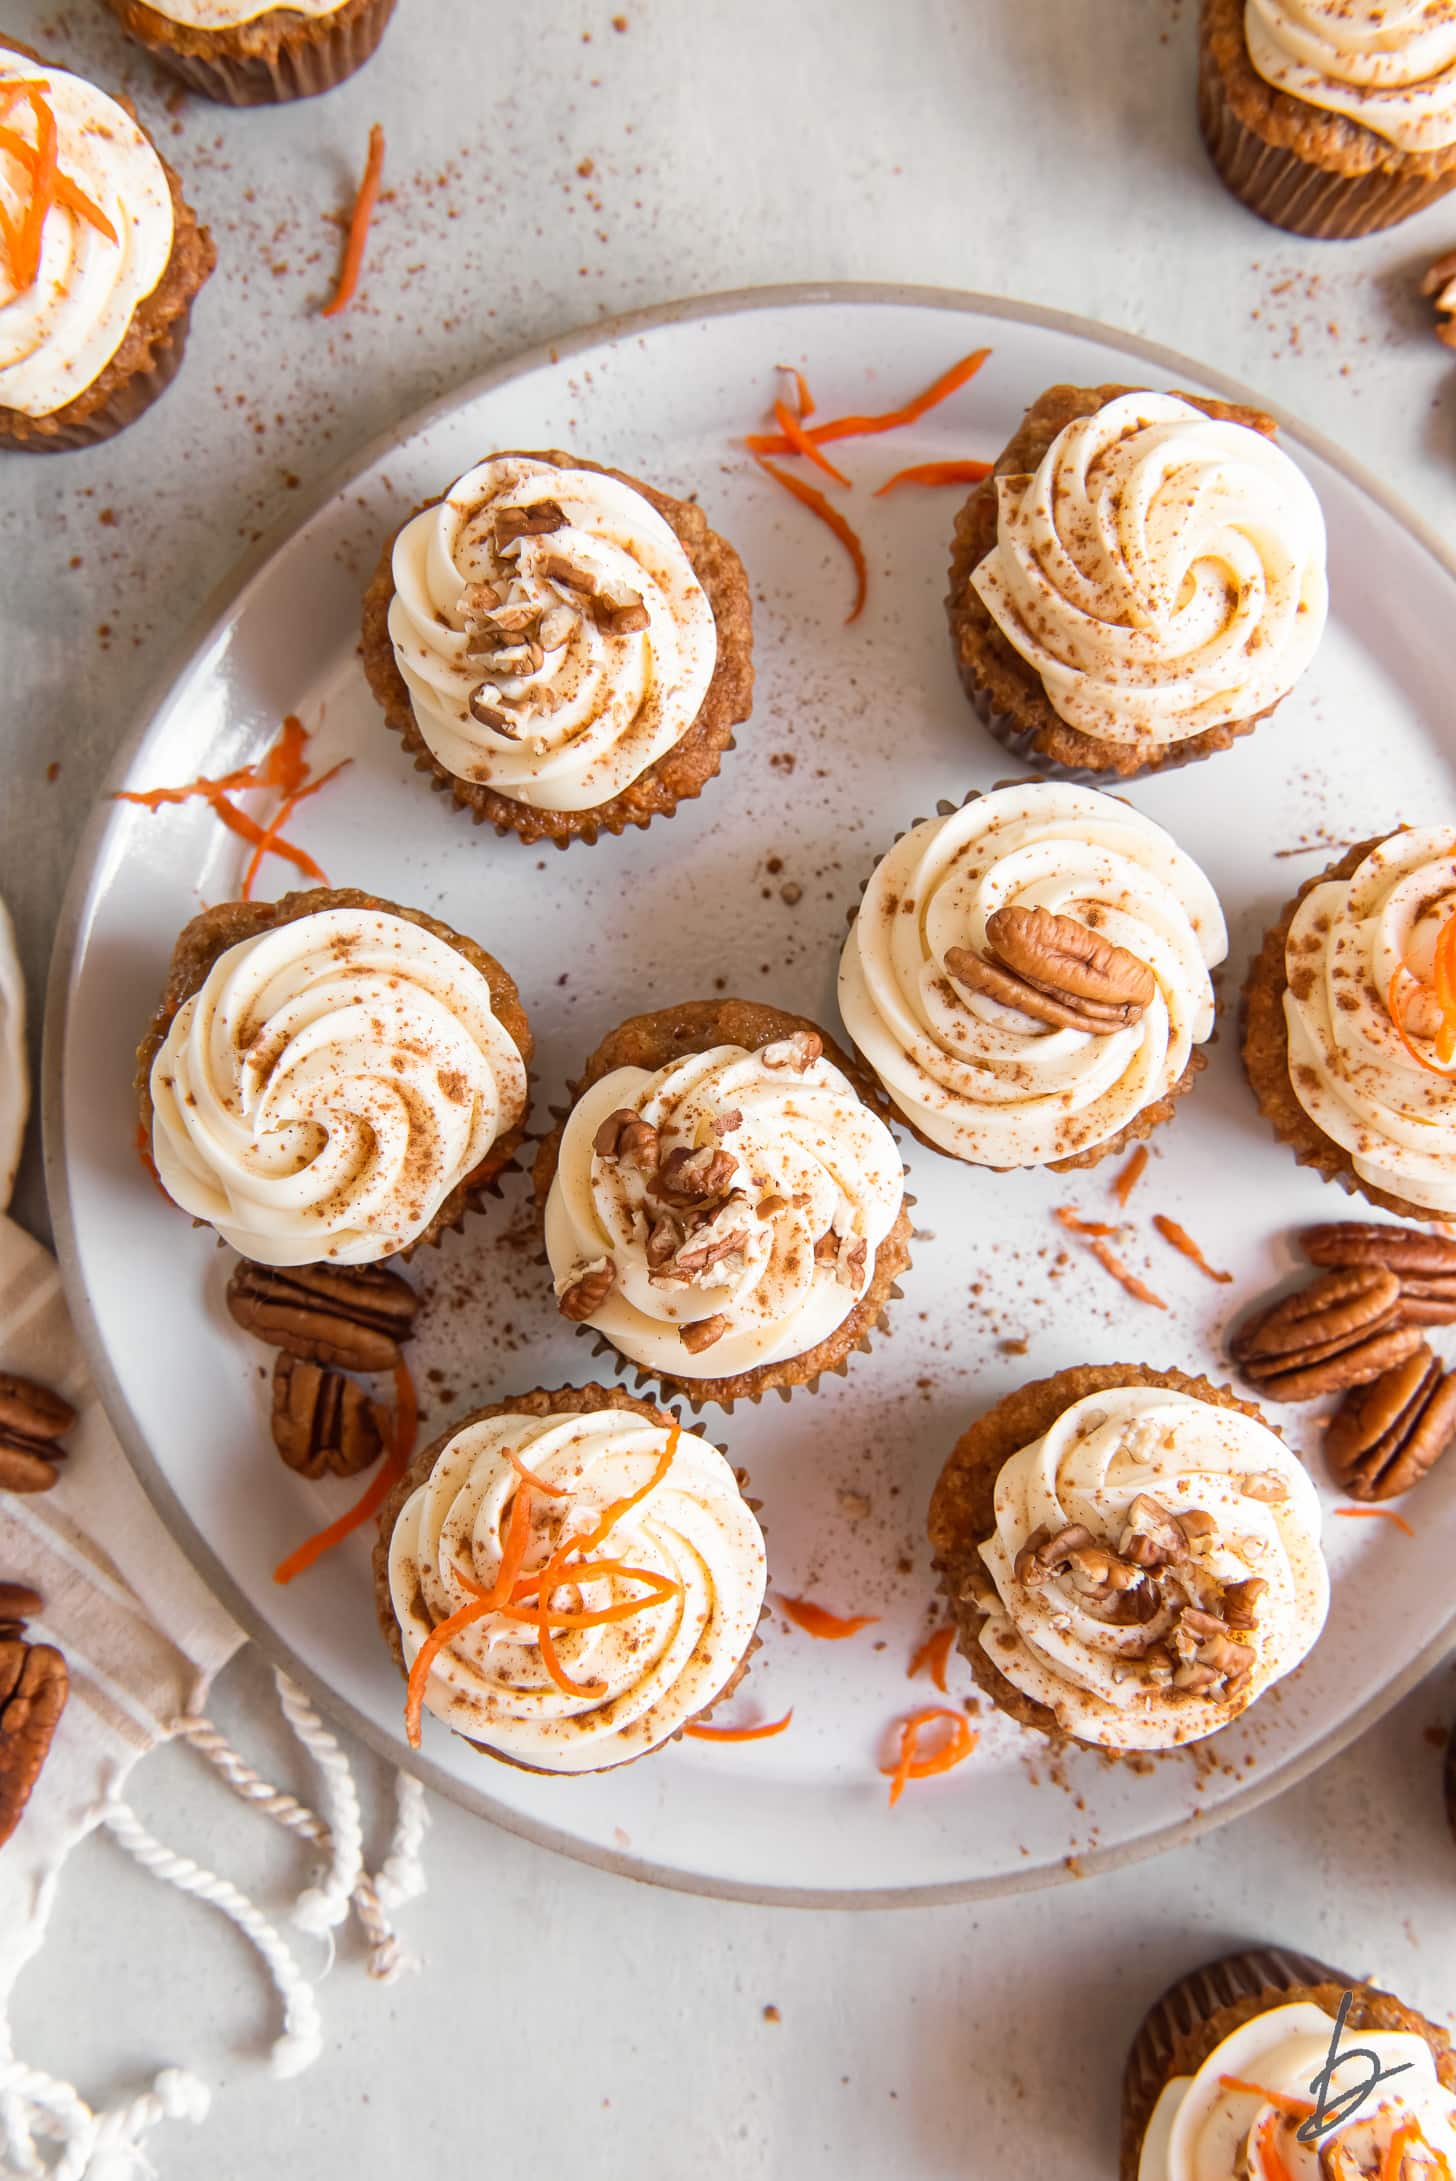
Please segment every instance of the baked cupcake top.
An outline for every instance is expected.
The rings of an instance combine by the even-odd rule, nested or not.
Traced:
[[[685,735],[700,711],[715,669],[717,636],[713,610],[680,540],[660,513],[622,479],[599,470],[563,467],[524,455],[499,455],[480,464],[403,527],[393,549],[388,631],[420,734],[437,761],[461,780],[483,783],[508,800],[565,813],[594,809],[623,792]]]
[[[979,1640],[992,1664],[1022,1693],[1053,1712],[1063,1733],[1121,1751],[1166,1749],[1197,1740],[1229,1722],[1305,1657],[1323,1625],[1329,1600],[1318,1497],[1300,1463],[1270,1428],[1240,1411],[1144,1383],[1089,1394],[1066,1409],[1047,1432],[1004,1463],[995,1486],[995,1531],[978,1548],[986,1573]]]
[[[764,1598],[767,1563],[761,1531],[725,1458],[701,1438],[616,1407],[579,1413],[492,1415],[469,1423],[452,1437],[398,1515],[387,1550],[389,1587],[408,1669],[433,1630],[503,1587],[519,1602],[466,1619],[440,1645],[429,1666],[424,1705],[449,1726],[520,1764],[561,1774],[603,1769],[644,1754],[666,1740],[719,1695],[750,1647]],[[549,1629],[538,1625],[549,1600]]]
[[[802,1031],[752,1050],[725,1043],[655,1069],[615,1068],[582,1093],[567,1121],[545,1212],[546,1245],[557,1293],[565,1300],[586,1281],[592,1307],[571,1309],[634,1361],[681,1379],[729,1377],[812,1349],[842,1325],[870,1285],[876,1250],[896,1223],[903,1197],[903,1165],[890,1131],[824,1053],[817,1034]]]
[[[1110,795],[1061,783],[1033,783],[995,790],[908,832],[875,869],[846,943],[839,973],[839,1007],[852,1037],[896,1104],[925,1138],[956,1157],[999,1168],[1033,1165],[1074,1154],[1113,1137],[1176,1084],[1215,1022],[1210,969],[1227,954],[1227,936],[1218,901],[1202,872],[1162,829]],[[1094,958],[1077,962],[1066,953],[1069,942]]]
[[[1133,391],[1064,426],[1031,474],[997,476],[997,541],[971,574],[972,585],[1006,639],[1039,677],[1049,704],[1070,727],[1108,744],[1161,749],[1206,731],[1254,717],[1285,696],[1311,661],[1327,612],[1324,523],[1316,495],[1296,465],[1261,431],[1205,413],[1175,395]]]
[[[1315,107],[1348,117],[1405,153],[1439,152],[1456,144],[1456,0],[1246,0],[1245,29],[1250,61],[1266,83]]]
[[[252,1260],[273,1265],[374,1262],[408,1246],[525,1110],[527,1073],[520,1051],[494,1012],[487,978],[466,956],[427,928],[382,909],[334,908],[288,920],[227,948],[173,1018],[151,1068],[152,1150],[160,1180],[174,1200]]]
[[[288,13],[319,18],[335,13],[347,4],[347,0],[145,0],[154,12],[174,23],[201,30],[219,30],[235,28],[256,21],[259,17],[273,13]]]
[[[116,101],[82,78],[0,48],[0,120],[28,149],[0,149],[0,209],[6,217],[6,240],[0,250],[0,405],[31,417],[49,416],[86,390],[118,352],[137,308],[159,283],[171,255],[174,232],[173,198],[163,163],[142,129]],[[57,172],[54,194],[36,239],[34,169],[53,143]]]
[[[1456,2172],[1456,2097],[1440,2083],[1430,2045],[1417,2033],[1363,2028],[1346,2042],[1374,2054],[1387,2076],[1345,2124],[1331,2128],[1313,2145],[1298,2141],[1299,2118],[1315,2112],[1309,2095],[1312,2082],[1328,2064],[1334,2018],[1313,2002],[1301,2001],[1271,2008],[1242,2022],[1207,2056],[1194,2076],[1174,2076],[1163,2088],[1146,2130],[1137,2171],[1139,2181],[1234,2181],[1235,2175],[1282,2172],[1292,2181],[1375,2181],[1392,2170],[1415,2181],[1437,2181],[1443,2170]],[[1398,2136],[1408,2160],[1388,2160]],[[1347,2092],[1361,2079],[1353,2072],[1339,2081]],[[1266,2146],[1279,2158],[1277,2167],[1263,2155]]]
[[[1324,879],[1305,893],[1294,914],[1286,944],[1285,1014],[1291,1087],[1303,1110],[1322,1132],[1347,1151],[1361,1180],[1438,1215],[1456,1211],[1456,826],[1402,830],[1376,846],[1349,878]]]

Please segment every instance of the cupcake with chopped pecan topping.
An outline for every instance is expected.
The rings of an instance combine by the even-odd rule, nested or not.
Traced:
[[[755,1002],[722,1000],[687,1004],[627,1021],[587,1060],[570,1113],[541,1148],[534,1174],[553,1281],[562,1313],[597,1332],[645,1377],[687,1394],[695,1404],[721,1403],[814,1382],[824,1370],[841,1370],[878,1322],[909,1259],[903,1166],[893,1138],[853,1064],[807,1020]]]
[[[1201,1739],[1235,1719],[1306,1656],[1323,1626],[1329,1600],[1318,1497],[1302,1466],[1255,1408],[1205,1380],[1134,1364],[1073,1368],[1012,1393],[970,1426],[953,1449],[931,1498],[929,1534],[964,1656],[997,1709],[1050,1736],[1117,1753],[1162,1753]]]
[[[181,932],[160,1005],[137,1056],[142,1136],[165,1193],[256,1265],[366,1265],[441,1237],[494,1185],[523,1138],[533,1040],[514,981],[486,950],[427,915],[352,890],[316,889],[269,903],[233,902],[205,910]]]
[[[1326,618],[1325,530],[1319,503],[1300,470],[1274,443],[1271,419],[1215,399],[1130,389],[1060,385],[1038,397],[987,479],[975,487],[956,521],[947,608],[961,678],[983,724],[1012,752],[1046,770],[1090,779],[1168,769],[1225,749],[1278,707],[1313,658]]]
[[[693,503],[567,453],[490,455],[407,521],[386,549],[364,604],[363,657],[373,693],[420,769],[476,819],[527,841],[587,842],[670,813],[715,775],[737,724],[749,716],[753,688],[751,602],[743,564]]]
[[[125,30],[161,64],[199,94],[237,107],[279,102],[323,93],[349,77],[374,54],[393,12],[395,0],[275,0],[107,0]]]

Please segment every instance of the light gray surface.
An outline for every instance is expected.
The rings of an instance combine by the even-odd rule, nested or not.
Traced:
[[[488,0],[405,0],[379,63],[321,106],[237,116],[184,100],[174,116],[95,4],[56,10],[11,0],[14,33],[132,93],[215,231],[223,264],[201,303],[182,380],[144,424],[97,455],[0,463],[8,787],[0,807],[0,870],[36,996],[71,847],[117,736],[177,633],[241,551],[355,443],[494,357],[595,315],[694,290],[794,279],[874,278],[981,287],[1085,312],[1173,343],[1269,391],[1379,470],[1449,537],[1456,533],[1456,376],[1412,291],[1420,268],[1456,239],[1456,204],[1367,244],[1318,248],[1261,228],[1208,176],[1191,119],[1193,7],[1175,0],[798,0],[626,0],[623,33],[607,7],[549,5],[525,18]],[[429,1974],[386,1995],[343,1964],[323,1988],[330,2057],[297,2088],[277,2089],[257,2066],[262,1988],[234,1939],[94,1845],[74,1867],[49,1950],[20,1987],[17,2043],[98,2095],[177,2058],[229,2079],[205,2138],[172,2129],[151,2141],[161,2176],[379,2173],[408,2156],[500,2155],[595,2174],[972,2175],[1031,2170],[1077,2181],[1110,2170],[1121,2043],[1159,1980],[1236,1936],[1277,1937],[1385,1976],[1435,2014],[1456,2005],[1456,1850],[1441,1824],[1438,1755],[1424,1733],[1456,1708],[1449,1669],[1305,1790],[1195,1849],[1081,1888],[988,1908],[864,1916],[768,1913],[655,1894],[556,1861],[442,1807],[430,1848],[432,1896],[406,1915]],[[139,1779],[136,1800],[169,1839],[254,1882],[275,1906],[293,1862],[182,1753],[167,1752]],[[388,181],[360,304],[333,325],[317,319],[370,120],[390,138]],[[220,1707],[241,1740],[268,1749],[266,1676],[247,1660],[229,1674]],[[34,1144],[18,1214],[44,1227]]]

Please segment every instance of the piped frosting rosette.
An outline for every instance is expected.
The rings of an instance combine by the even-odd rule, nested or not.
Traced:
[[[1288,1037],[1290,1082],[1298,1102],[1317,1128],[1348,1152],[1360,1179],[1437,1215],[1456,1214],[1456,923],[1456,827],[1430,827],[1398,832],[1374,848],[1350,878],[1322,880],[1302,896],[1287,937],[1284,1011]]]
[[[1250,61],[1265,82],[1325,111],[1342,114],[1406,153],[1440,152],[1456,144],[1456,6],[1449,0],[1246,0],[1245,29]]]
[[[1323,1625],[1329,1600],[1318,1497],[1299,1461],[1267,1426],[1240,1411],[1142,1383],[1089,1395],[1068,1408],[1044,1435],[1006,1461],[995,1486],[995,1533],[978,1547],[987,1575],[979,1640],[989,1660],[1019,1691],[1053,1713],[1062,1732],[1116,1750],[1161,1750],[1202,1738],[1235,1717],[1306,1655]]]
[[[388,1549],[388,1584],[408,1670],[436,1630],[457,1622],[427,1660],[422,1702],[442,1722],[503,1756],[536,1769],[567,1774],[605,1769],[654,1749],[715,1700],[734,1674],[752,1643],[766,1587],[766,1559],[761,1531],[725,1458],[699,1437],[616,1408],[558,1415],[503,1414],[472,1421],[452,1437],[395,1521]],[[472,1613],[488,1595],[505,1590],[515,1602],[506,1609]]]
[[[1228,951],[1223,915],[1207,878],[1166,832],[1114,797],[1058,782],[1002,788],[910,830],[883,859],[870,880],[842,956],[839,1007],[853,1040],[895,1103],[921,1135],[953,1156],[1000,1169],[1053,1161],[1106,1142],[1172,1090],[1213,1028],[1215,1007],[1210,971]],[[1143,1003],[1123,1021],[1078,1021],[1077,1009],[1049,1012],[1034,989],[1005,978],[965,977],[997,953],[992,937],[1009,911],[1064,918],[1143,967]]]
[[[1335,2020],[1312,2001],[1298,2001],[1256,2014],[1229,2033],[1192,2076],[1175,2076],[1164,2086],[1143,2138],[1137,2181],[1232,2181],[1236,2175],[1280,2172],[1291,2181],[1380,2181],[1393,2172],[1406,2181],[1444,2181],[1445,2172],[1456,2172],[1456,2098],[1440,2081],[1429,2044],[1415,2032],[1362,2028],[1341,2040],[1349,2061],[1330,2084],[1331,2125],[1312,2143],[1301,2142],[1297,2128],[1316,2111],[1310,2089],[1328,2066]],[[1342,2122],[1335,2109],[1369,2073],[1354,2052],[1373,2053],[1384,2076]]]
[[[997,541],[972,574],[973,586],[1004,636],[1038,676],[1053,710],[1070,726],[1106,744],[1160,747],[1258,715],[1286,696],[1313,657],[1326,620],[1325,530],[1318,499],[1297,466],[1269,438],[1248,426],[1213,418],[1176,396],[1132,391],[1063,427],[1032,474],[997,477]]]
[[[420,925],[384,911],[333,908],[287,921],[227,949],[173,1019],[150,1071],[154,1163],[168,1195],[252,1260],[271,1265],[374,1262],[407,1246],[424,1231],[451,1192],[480,1166],[499,1136],[520,1122],[526,1103],[526,1064],[493,1009],[488,980],[461,952]]]
[[[897,1222],[903,1195],[903,1166],[892,1135],[808,1031],[757,1049],[721,1044],[658,1069],[616,1068],[582,1093],[567,1122],[544,1217],[547,1249],[561,1305],[600,1331],[622,1354],[647,1367],[681,1379],[728,1377],[812,1349],[840,1326],[870,1285],[877,1248]],[[590,1301],[592,1280],[602,1283],[592,1307],[572,1307],[573,1295]]]
[[[148,5],[168,20],[185,27],[208,31],[231,29],[254,22],[261,16],[281,9],[285,0],[148,0]],[[286,0],[287,12],[317,19],[338,13],[348,0]]]
[[[420,734],[439,763],[461,780],[483,783],[511,801],[559,812],[592,810],[621,793],[679,742],[696,720],[714,673],[718,641],[713,609],[674,530],[637,490],[603,470],[561,467],[522,455],[501,455],[474,467],[438,502],[407,522],[395,542],[388,630]]]

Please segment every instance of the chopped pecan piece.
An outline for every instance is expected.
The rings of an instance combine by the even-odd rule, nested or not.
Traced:
[[[521,735],[520,724],[492,700],[497,694],[492,683],[482,682],[471,693],[468,699],[468,708],[471,715],[477,722],[489,727],[509,740],[518,741]]]
[[[667,1265],[675,1255],[683,1240],[683,1228],[672,1217],[664,1215],[653,1220],[646,1236],[644,1255],[650,1271],[658,1270]]]
[[[596,593],[591,602],[591,617],[604,632],[612,635],[623,636],[643,631],[650,626],[650,614],[642,599],[634,594],[619,600]]]
[[[1347,1395],[1331,1421],[1325,1443],[1326,1460],[1337,1483],[1354,1498],[1369,1501],[1389,1499],[1411,1488],[1442,1455],[1456,1434],[1456,1376],[1444,1372],[1429,1347],[1423,1346],[1389,1372]]]
[[[659,1136],[656,1127],[630,1108],[618,1108],[599,1125],[593,1140],[593,1150],[598,1156],[632,1164],[646,1176],[656,1171],[659,1157]]]
[[[1439,257],[1422,277],[1421,294],[1433,300],[1438,317],[1437,337],[1448,346],[1456,347],[1456,249]]]
[[[1075,1587],[1092,1597],[1102,1600],[1145,1586],[1144,1572],[1136,1566],[1122,1560],[1105,1547],[1089,1545],[1074,1549],[1068,1556],[1070,1573]]]
[[[1035,1529],[1018,1553],[1013,1571],[1018,1579],[1031,1588],[1068,1568],[1073,1553],[1094,1544],[1091,1533],[1083,1524],[1071,1524],[1050,1537],[1044,1528]]]
[[[365,1372],[389,1371],[400,1361],[400,1343],[411,1337],[419,1305],[418,1297],[402,1276],[375,1266],[318,1266],[274,1268],[239,1260],[227,1288],[227,1305],[235,1321],[255,1336],[306,1361]]]
[[[559,1309],[564,1316],[575,1322],[586,1322],[612,1292],[616,1277],[615,1261],[609,1254],[575,1268],[556,1288]]]
[[[498,548],[511,544],[521,538],[552,534],[566,526],[567,518],[561,507],[553,500],[544,498],[526,506],[512,506],[501,510],[494,520],[494,538]]]
[[[1172,1684],[1175,1689],[1192,1693],[1203,1693],[1212,1688],[1221,1677],[1214,1667],[1196,1660],[1182,1660],[1173,1671]]]
[[[655,1193],[667,1203],[686,1207],[708,1203],[728,1193],[737,1172],[737,1162],[732,1154],[714,1145],[706,1145],[693,1149],[680,1145],[673,1149],[658,1170]]]
[[[1242,1474],[1240,1481],[1241,1496],[1266,1504],[1280,1504],[1288,1499],[1288,1485],[1284,1477],[1274,1470]]]
[[[821,1059],[823,1054],[823,1040],[815,1031],[797,1030],[785,1039],[771,1041],[760,1048],[759,1057],[764,1067],[773,1070],[787,1070],[797,1073],[805,1073]]]
[[[387,1418],[355,1382],[340,1373],[282,1352],[274,1362],[271,1427],[274,1445],[287,1466],[310,1479],[330,1474],[347,1477],[364,1471],[381,1455],[387,1433]]]
[[[1117,1549],[1121,1557],[1144,1569],[1185,1562],[1188,1555],[1188,1540],[1179,1520],[1150,1495],[1139,1492],[1129,1504],[1124,1529]]]
[[[682,1343],[691,1353],[698,1354],[713,1346],[729,1329],[729,1321],[725,1315],[714,1314],[704,1319],[682,1325],[679,1330]]]
[[[20,1637],[0,1641],[0,1847],[15,1830],[44,1763],[67,1698],[68,1678],[63,1654],[50,1645],[29,1645]]]
[[[1259,1602],[1268,1587],[1267,1579],[1252,1577],[1224,1586],[1222,1603],[1223,1617],[1231,1630],[1249,1630],[1257,1627],[1257,1610]]]

